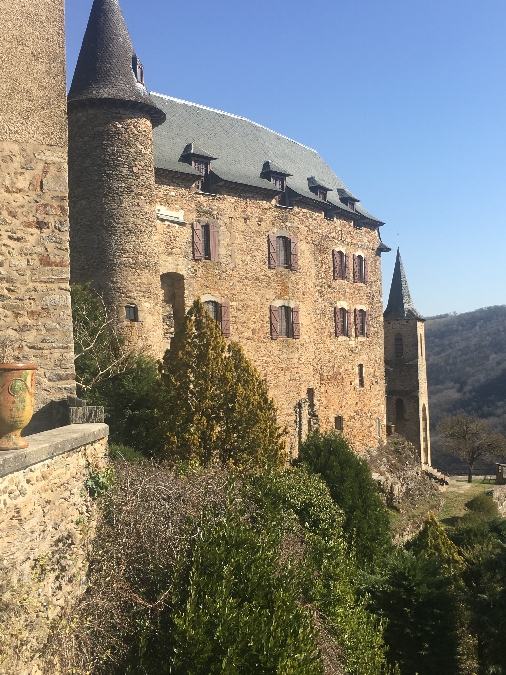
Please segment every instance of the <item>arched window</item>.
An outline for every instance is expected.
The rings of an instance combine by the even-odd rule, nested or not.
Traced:
[[[356,337],[366,337],[368,332],[367,327],[367,314],[366,310],[360,309],[355,310]]]
[[[346,308],[342,307],[339,310],[339,316],[340,334],[343,336],[349,336],[348,327],[348,313]]]
[[[356,283],[367,283],[367,263],[365,258],[361,255],[354,255],[353,260],[353,281]]]
[[[405,418],[405,412],[404,403],[403,399],[399,398],[397,399],[396,400],[396,420],[404,420]]]
[[[339,250],[333,250],[333,278],[337,280],[346,280],[348,275],[347,272],[347,256],[343,251]]]
[[[395,336],[395,358],[399,358],[403,357],[403,339],[401,334],[397,333]]]

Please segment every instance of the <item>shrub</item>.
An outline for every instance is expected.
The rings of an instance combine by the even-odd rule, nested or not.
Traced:
[[[464,505],[472,512],[479,515],[485,519],[490,520],[498,517],[498,507],[497,502],[493,499],[492,495],[488,495],[484,493],[480,493]]]
[[[334,432],[323,435],[314,431],[301,446],[298,463],[303,462],[314,472],[320,474],[328,487],[332,498],[344,513],[344,533],[356,552],[357,560],[362,564],[370,564],[387,549],[391,547],[389,514],[378,493],[377,487],[372,478],[370,469],[366,461],[358,457],[353,451],[344,437]]]

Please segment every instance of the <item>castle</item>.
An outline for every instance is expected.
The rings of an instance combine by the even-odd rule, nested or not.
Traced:
[[[161,358],[191,302],[199,296],[220,325],[224,336],[240,342],[265,379],[279,410],[279,422],[288,428],[292,456],[309,429],[341,430],[358,449],[376,446],[393,426],[415,444],[424,463],[430,464],[427,392],[422,318],[413,307],[398,254],[387,311],[383,317],[380,255],[391,250],[382,243],[379,231],[383,223],[367,211],[314,150],[241,117],[147,91],[143,65],[135,52],[117,0],[94,0],[68,98],[68,148],[70,239],[68,244],[64,155],[67,129],[62,108],[64,80],[62,0],[33,3],[32,15],[44,19],[44,60],[54,71],[32,81],[31,101],[41,102],[27,112],[28,94],[22,87],[17,94],[18,111],[0,111],[3,156],[11,156],[20,189],[17,197],[3,197],[1,226],[6,244],[1,262],[18,284],[30,280],[30,302],[17,300],[20,309],[10,310],[18,290],[9,280],[1,320],[10,331],[19,331],[20,311],[27,326],[25,344],[41,367],[42,382],[47,382],[39,407],[73,389],[70,366],[72,353],[68,291],[68,252],[72,283],[90,283],[103,297],[128,339]],[[11,208],[10,201],[22,199],[27,213]],[[12,117],[25,123],[22,133],[10,125]],[[24,154],[28,143],[34,147],[28,161]],[[16,37],[7,42],[16,51]],[[28,63],[24,79],[31,80]],[[49,158],[59,156],[56,167]]]

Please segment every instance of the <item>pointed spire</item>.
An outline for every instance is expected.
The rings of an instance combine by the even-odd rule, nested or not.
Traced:
[[[384,313],[384,319],[389,320],[410,319],[425,320],[417,311],[412,301],[399,249],[397,249],[397,255],[393,275],[387,307]]]
[[[80,101],[103,100],[113,100],[125,102],[147,111],[154,125],[162,123],[165,119],[165,114],[155,106],[143,84],[137,80],[134,69],[137,59],[132,43],[118,0],[94,0],[68,97],[70,106],[78,105]]]

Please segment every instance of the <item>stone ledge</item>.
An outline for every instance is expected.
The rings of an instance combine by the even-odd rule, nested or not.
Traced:
[[[81,424],[69,425],[46,431],[26,437],[29,447],[25,449],[5,452],[0,452],[0,477],[5,476],[64,453],[108,437],[109,425],[102,423]]]

